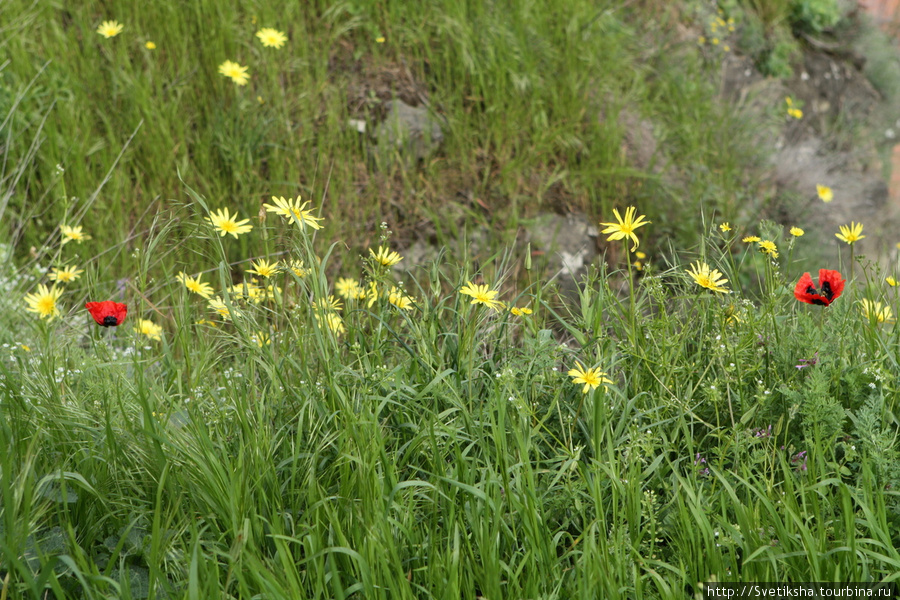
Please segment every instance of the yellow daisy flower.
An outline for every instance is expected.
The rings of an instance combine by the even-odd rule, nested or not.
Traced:
[[[248,273],[252,273],[267,278],[277,274],[280,271],[279,262],[271,263],[264,259],[260,259],[251,263],[254,268],[247,271]]]
[[[287,38],[285,34],[273,28],[264,28],[257,31],[256,35],[264,46],[267,47],[279,48],[283,46],[287,40]]]
[[[334,285],[338,295],[346,299],[361,299],[365,297],[365,291],[358,281],[350,278],[339,278]]]
[[[202,275],[199,275],[195,278],[190,277],[183,272],[180,272],[175,278],[184,285],[188,290],[197,294],[206,299],[210,298],[213,292],[211,285],[200,281]]]
[[[467,281],[467,285],[460,289],[460,294],[467,295],[474,299],[469,304],[483,304],[494,310],[498,310],[502,306],[501,302],[495,299],[499,292],[495,290],[490,290],[488,285],[474,285],[471,281]]]
[[[24,299],[28,306],[26,310],[36,313],[43,319],[47,318],[50,320],[59,315],[57,303],[62,294],[62,289],[59,289],[54,286],[49,289],[43,284],[39,284],[37,292],[26,295]]]
[[[299,196],[294,200],[281,197],[272,197],[275,206],[268,204],[263,204],[267,212],[273,212],[282,216],[298,225],[302,230],[306,225],[317,230],[322,227],[318,222],[324,219],[313,216],[312,210],[304,210],[309,202],[300,203],[301,197]]]
[[[621,217],[617,209],[613,209],[614,215],[618,222],[616,223],[607,223],[601,222],[600,225],[607,227],[600,233],[607,234],[611,234],[606,241],[612,241],[629,238],[634,242],[633,246],[631,250],[633,252],[637,249],[639,242],[634,230],[651,222],[643,220],[646,216],[640,216],[635,219],[636,207],[629,207],[626,211],[624,221]]]
[[[822,185],[817,185],[817,195],[822,201],[827,203],[832,201],[834,196],[833,191],[830,187]]]
[[[149,320],[143,319],[138,319],[134,330],[154,340],[159,341],[161,340],[162,327]]]
[[[404,310],[413,310],[413,302],[411,298],[403,294],[401,290],[396,287],[392,287],[389,293],[388,301],[393,305]]]
[[[221,238],[228,234],[232,235],[235,239],[241,234],[247,233],[252,230],[253,226],[249,224],[249,219],[245,219],[241,221],[237,221],[237,212],[230,216],[228,208],[223,208],[215,212],[211,212],[207,219],[220,234]]]
[[[867,299],[860,300],[862,314],[868,321],[873,321],[877,324],[884,323],[891,323],[895,322],[892,312],[890,307],[879,302],[874,302]]]
[[[866,237],[865,235],[861,235],[864,224],[851,222],[849,226],[840,225],[840,233],[835,234],[837,238],[849,244],[852,244]]]
[[[156,44],[152,41],[147,41],[145,44],[145,48],[149,50],[153,50],[157,48]]]
[[[699,261],[691,265],[691,269],[686,271],[694,280],[696,284],[716,292],[723,293],[731,293],[724,285],[728,282],[718,270],[710,269],[707,263]]]
[[[760,242],[761,240],[762,239],[757,236],[747,236],[742,239],[742,242],[747,243],[751,243]]]
[[[609,389],[606,384],[612,384],[613,382],[607,378],[607,374],[596,368],[586,369],[580,362],[576,361],[575,367],[568,371],[568,375],[573,378],[573,384],[579,385],[584,384],[582,392],[585,394],[603,384],[605,389]]]
[[[67,283],[75,280],[85,271],[74,266],[70,265],[54,271],[49,274],[48,278],[53,281],[57,281],[63,283]]]
[[[236,85],[243,86],[248,83],[250,76],[247,72],[249,68],[240,65],[237,63],[226,59],[218,68],[218,72],[222,75],[231,79]]]
[[[792,236],[796,237],[800,237],[804,235],[804,230],[798,227],[792,227],[789,231]]]
[[[114,21],[103,21],[96,31],[99,34],[108,39],[117,36],[124,28],[124,26],[113,20]]]
[[[65,244],[70,241],[74,241],[78,243],[91,239],[91,236],[83,233],[82,230],[82,226],[71,227],[64,224],[60,224],[60,228],[62,235],[61,244]]]
[[[728,222],[723,222],[719,227],[720,231],[724,233],[727,232],[732,231],[732,228]]]
[[[402,258],[396,251],[392,251],[388,248],[380,246],[377,255],[370,247],[369,251],[375,261],[384,266],[390,267],[396,264],[402,260]]]

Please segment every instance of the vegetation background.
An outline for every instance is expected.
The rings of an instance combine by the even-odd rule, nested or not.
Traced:
[[[783,97],[751,120],[724,97],[718,69],[728,56],[740,53],[767,77],[788,79],[810,49],[845,52],[847,40],[872,32],[857,13],[829,0],[432,2],[120,2],[36,3],[8,0],[0,5],[0,285],[0,598],[572,598],[682,598],[696,596],[711,581],[896,581],[900,573],[897,420],[898,347],[896,273],[888,258],[874,264],[832,236],[802,223],[803,190],[772,189],[759,134],[796,124]],[[649,259],[632,255],[632,242],[603,244],[604,255],[565,301],[539,255],[518,242],[521,227],[542,212],[580,212],[607,223],[630,205],[652,222],[635,232]],[[348,125],[353,120],[374,128],[397,98],[431,109],[445,133],[441,148],[417,163]],[[840,142],[867,137],[897,116],[896,47],[871,41],[869,78],[884,100],[882,110],[865,123],[842,113],[824,131]],[[403,252],[417,239],[450,250],[479,224],[491,233],[479,247],[397,270],[374,257],[380,246]],[[803,270],[840,269],[848,281],[843,294],[827,307],[799,304],[792,292]],[[323,220],[319,231],[264,210],[273,197],[299,197]],[[82,307],[87,300],[126,301],[130,314],[117,329],[98,329]],[[252,233],[221,237],[206,217],[224,207],[251,221]],[[26,294],[40,293],[40,284],[59,291],[56,315],[27,312]],[[728,295],[684,273],[698,261],[720,271]],[[228,59],[248,68],[249,82],[240,86],[217,70]],[[255,34],[266,26],[286,33],[283,47],[265,47]],[[204,277],[214,298],[201,298],[175,276]],[[575,385],[569,369],[609,378],[609,385]],[[644,154],[634,132],[648,126],[656,147]],[[774,253],[741,241],[746,232],[777,244]],[[107,19],[125,26],[112,38],[96,33]],[[91,239],[69,240],[59,225],[81,227]],[[67,266],[84,272],[66,284],[55,275]],[[260,260],[289,266],[266,279]],[[474,297],[459,292],[467,282],[488,286]]]

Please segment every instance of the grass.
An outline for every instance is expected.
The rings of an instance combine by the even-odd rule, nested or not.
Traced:
[[[0,97],[5,158],[0,167],[0,208],[9,241],[0,254],[0,598],[595,598],[685,598],[712,581],[895,582],[900,568],[896,411],[900,306],[886,275],[834,240],[833,265],[809,265],[805,237],[790,237],[780,223],[745,223],[721,230],[754,200],[752,128],[718,103],[695,45],[669,38],[651,49],[643,37],[667,30],[679,13],[575,1],[566,14],[542,2],[513,7],[437,2],[413,10],[408,3],[299,5],[200,3],[121,4],[112,16],[96,5],[5,4]],[[460,187],[515,222],[559,201],[603,214],[635,204],[653,223],[636,230],[643,251],[664,238],[670,247],[633,266],[629,241],[609,244],[606,259],[579,283],[577,302],[565,302],[526,250],[497,242],[478,256],[447,256],[400,272],[377,261],[368,249],[403,248],[421,215],[441,217]],[[447,119],[447,140],[440,153],[412,171],[391,163],[375,168],[345,119],[378,109],[382,96],[349,107],[344,88],[354,73],[382,73],[405,61],[425,85],[430,104]],[[630,111],[654,123],[665,146],[658,170],[633,166],[620,114]],[[792,292],[802,272],[837,267],[849,281],[828,307],[798,303]],[[299,195],[324,222],[320,231],[259,208],[272,197]],[[99,328],[81,306],[101,298],[127,302],[129,314],[119,327]],[[63,289],[54,318],[24,310],[39,283]],[[250,220],[251,232],[223,236],[206,218],[223,206]],[[684,271],[699,260],[724,274],[728,295],[699,286]],[[258,27],[290,23],[288,48],[263,49],[252,35]],[[215,72],[225,58],[250,66],[251,84],[239,88]],[[587,390],[566,373],[578,364],[605,374],[612,383]],[[211,285],[210,299],[192,292],[175,277],[182,271]],[[85,269],[79,279],[54,285],[48,275],[66,264]],[[93,32],[108,17],[126,24],[122,35],[105,40]],[[286,267],[268,279],[247,272],[260,257]],[[741,240],[740,228],[777,244],[777,257]],[[91,240],[61,242],[58,224],[81,225]],[[364,292],[339,297],[338,276],[350,277]],[[465,220],[443,217],[434,234],[446,237]],[[881,303],[893,312],[863,315],[862,300]],[[140,318],[162,327],[158,336],[135,330]],[[460,290],[487,285],[473,297]]]

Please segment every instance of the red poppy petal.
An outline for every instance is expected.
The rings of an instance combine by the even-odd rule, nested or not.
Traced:
[[[797,300],[807,303],[814,303],[812,297],[813,294],[817,295],[818,291],[813,284],[810,273],[806,272],[801,277],[795,287],[794,294]]]
[[[117,303],[113,301],[104,301],[100,302],[89,302],[85,304],[91,315],[98,324],[105,327],[112,326],[117,326],[123,322],[127,313],[127,305],[122,303]]]
[[[845,280],[841,278],[841,274],[837,271],[833,270],[820,269],[819,274],[819,282],[823,295],[828,295],[827,291],[830,290],[830,300],[832,301],[836,299],[841,295],[844,288]]]

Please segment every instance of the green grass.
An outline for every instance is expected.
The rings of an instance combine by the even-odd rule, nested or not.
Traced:
[[[132,3],[108,15],[100,4],[58,5],[12,1],[0,6],[0,42],[10,62],[0,64],[0,210],[7,242],[0,249],[0,600],[8,598],[685,598],[709,581],[895,581],[900,570],[897,425],[900,328],[862,315],[861,299],[882,303],[898,315],[897,296],[880,271],[832,238],[831,264],[809,264],[812,233],[792,239],[782,224],[737,222],[755,204],[753,128],[720,104],[695,41],[681,42],[669,33],[679,13],[590,2],[501,4],[475,2],[302,4]],[[653,222],[637,230],[642,250],[654,249],[640,270],[624,261],[631,244],[610,243],[605,259],[579,284],[577,301],[564,301],[527,251],[497,239],[477,256],[447,256],[401,273],[371,259],[368,248],[403,249],[430,215],[438,240],[479,219],[475,205],[460,205],[460,189],[513,225],[549,207],[576,206],[609,221],[612,208],[634,205]],[[351,104],[348,88],[406,64],[447,124],[445,147],[417,169],[370,164],[366,148],[344,122],[378,110],[382,96]],[[842,295],[829,307],[800,304],[792,293],[801,273],[838,267],[849,281]],[[74,263],[86,271],[63,288],[53,320],[26,311],[25,295],[50,282],[47,271]],[[632,164],[624,122],[647,118],[661,147],[656,166]],[[319,231],[259,210],[271,197],[301,195],[324,221]],[[101,298],[125,301],[129,316],[118,328],[98,328],[82,306]],[[534,310],[524,317],[476,303],[459,291],[469,282],[485,285],[510,305]],[[206,218],[224,206],[251,220],[252,232],[222,238]],[[729,295],[700,288],[684,271],[699,259],[725,274]],[[222,302],[219,312],[176,280],[177,273],[201,274]],[[304,263],[260,283],[246,272],[256,258]],[[612,383],[586,392],[566,373],[578,364],[604,372]],[[240,89],[215,72],[225,58],[250,66],[251,83]],[[261,26],[284,27],[291,41],[281,50],[262,48],[252,34]],[[339,275],[357,280],[367,293],[329,308]],[[777,259],[740,240],[741,228],[778,244]],[[90,240],[60,244],[59,223],[83,226]],[[108,17],[126,24],[123,33],[106,41],[93,31]],[[134,330],[141,318],[162,327],[158,339]]]

